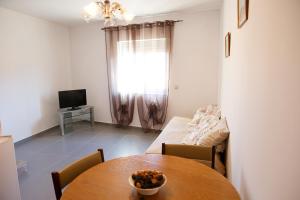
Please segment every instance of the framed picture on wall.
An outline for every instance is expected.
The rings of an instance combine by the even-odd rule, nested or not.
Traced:
[[[230,55],[231,41],[231,34],[232,33],[228,32],[225,37],[225,57],[229,57]]]
[[[248,19],[249,2],[249,0],[237,0],[238,17],[238,28],[241,28],[245,23]]]

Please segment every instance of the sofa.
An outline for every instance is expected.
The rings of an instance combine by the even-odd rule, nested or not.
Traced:
[[[189,141],[192,137],[198,136],[203,138],[210,134],[217,129],[219,135],[226,132],[226,135],[222,134],[222,139],[214,137],[209,138],[210,142],[205,146],[208,147],[212,146],[217,146],[217,152],[215,155],[215,170],[224,175],[225,174],[224,155],[226,151],[225,147],[227,136],[228,138],[229,131],[225,131],[223,129],[219,130],[218,125],[217,125],[207,121],[203,122],[203,118],[207,118],[206,112],[208,107],[204,108],[199,108],[195,114],[193,119],[181,117],[173,117],[159,135],[156,139],[149,147],[146,151],[146,154],[161,154],[162,150],[162,143],[172,144],[176,144],[203,145],[202,143]],[[220,115],[216,121],[217,124],[220,122],[221,116]],[[203,129],[204,125],[207,129],[205,135]],[[211,128],[207,128],[207,124],[211,124]],[[198,116],[200,112],[200,117]],[[202,120],[202,122],[198,121]]]

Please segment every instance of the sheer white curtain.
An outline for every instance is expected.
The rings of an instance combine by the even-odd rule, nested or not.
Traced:
[[[121,96],[124,100],[127,94],[165,94],[167,93],[169,65],[167,64],[168,60],[168,55],[165,50],[166,48],[166,38],[161,38],[157,39],[151,39],[131,41],[118,41],[118,57],[116,74],[117,74],[116,81],[117,79],[117,89]],[[135,51],[131,50],[135,42]]]

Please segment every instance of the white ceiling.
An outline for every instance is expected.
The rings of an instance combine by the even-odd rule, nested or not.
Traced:
[[[0,6],[27,14],[37,17],[44,18],[44,19],[68,25],[79,23],[83,21],[80,16],[82,8],[94,0],[0,0]],[[111,0],[120,2],[129,12],[133,13],[137,16],[145,16],[154,15],[177,12],[183,12],[216,9],[220,8],[222,0]]]

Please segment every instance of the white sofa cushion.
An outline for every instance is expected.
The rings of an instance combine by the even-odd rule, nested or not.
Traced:
[[[211,115],[204,115],[198,123],[199,124],[195,125],[192,129],[190,126],[189,131],[189,132],[184,138],[182,142],[182,143],[192,145],[196,145],[199,139],[208,132],[212,130],[219,122],[219,118],[217,116]]]
[[[194,115],[192,120],[190,121],[189,121],[188,125],[191,127],[193,127],[197,125],[205,114],[204,112],[196,112]]]
[[[193,119],[187,124],[191,127],[197,126],[205,116],[209,115],[213,115],[219,118],[221,115],[221,113],[219,107],[216,105],[210,105],[206,106],[198,108],[193,117]]]
[[[188,122],[192,119],[179,117],[173,117],[169,122],[157,138],[150,146],[146,151],[147,155],[152,153],[157,154],[161,154],[162,148],[162,143],[176,144],[180,144],[182,140],[188,133]]]
[[[198,140],[196,144],[200,146],[206,147],[210,147],[218,145],[222,143],[228,137],[229,133],[229,132],[225,118],[221,118],[223,119],[220,119],[216,126],[209,131],[202,135]]]

